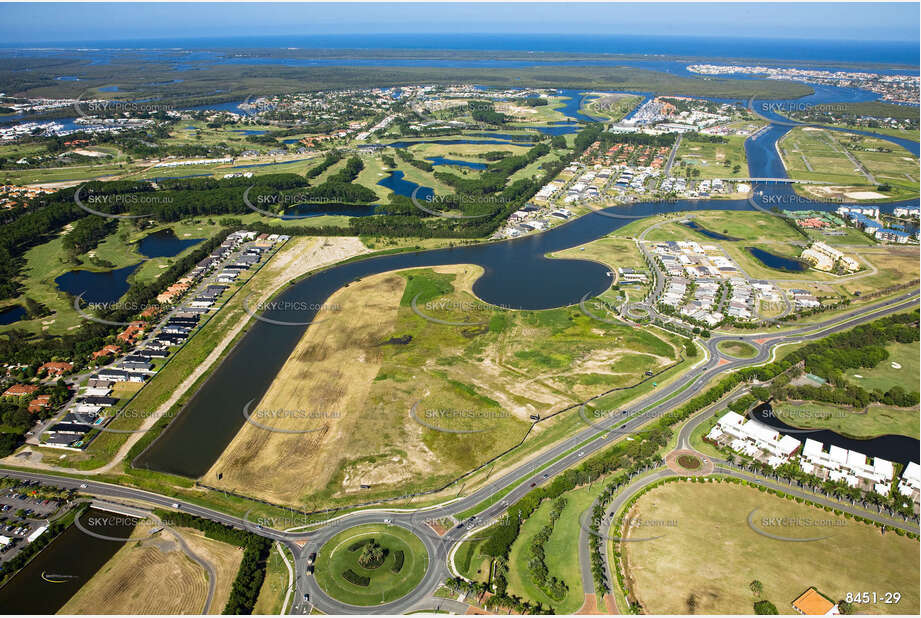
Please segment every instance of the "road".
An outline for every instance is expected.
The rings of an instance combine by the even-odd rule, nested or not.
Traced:
[[[918,307],[918,291],[913,291],[830,320],[786,331],[712,337],[705,344],[709,357],[687,374],[635,402],[626,414],[586,422],[586,428],[484,485],[468,495],[431,508],[411,510],[385,509],[364,510],[333,518],[317,530],[288,532],[256,526],[245,519],[193,504],[180,503],[179,510],[225,524],[247,529],[288,546],[295,558],[295,600],[290,613],[307,614],[315,608],[327,613],[351,614],[362,613],[397,613],[434,607],[432,595],[443,581],[452,574],[447,562],[450,548],[470,532],[464,525],[456,525],[441,537],[425,522],[444,518],[458,521],[459,513],[482,506],[472,522],[488,526],[533,488],[609,446],[617,436],[628,436],[701,392],[713,378],[749,366],[770,362],[778,345],[818,339],[889,314]],[[385,519],[414,532],[423,542],[429,555],[428,569],[419,585],[404,598],[372,608],[352,606],[329,597],[307,573],[307,557],[343,529],[367,523],[383,523]],[[9,476],[25,480],[34,480],[114,500],[139,500],[155,506],[170,508],[177,499],[151,492],[97,481],[17,470],[6,470]],[[719,342],[742,339],[759,350],[753,359],[726,358],[718,349]],[[709,415],[710,407],[691,418],[683,431],[689,431]],[[885,520],[891,525],[906,527],[902,522]],[[679,443],[686,444],[689,433],[679,439]],[[849,505],[836,503],[836,508],[847,509]],[[493,497],[506,492],[499,502]]]

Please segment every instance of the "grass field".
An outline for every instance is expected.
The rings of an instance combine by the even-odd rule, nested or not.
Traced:
[[[859,439],[868,439],[887,434],[896,434],[919,438],[919,411],[917,406],[910,408],[900,408],[878,404],[871,404],[865,411],[833,404],[814,402],[781,402],[773,405],[774,414],[787,424],[804,429],[830,429],[840,434]]]
[[[368,485],[376,492],[432,488],[514,446],[526,435],[531,415],[545,415],[616,387],[629,386],[642,380],[644,372],[672,365],[678,358],[676,337],[593,321],[575,308],[535,312],[504,311],[484,306],[469,291],[482,270],[464,265],[377,275],[342,289],[329,299],[329,304],[345,310],[310,328],[256,409],[304,409],[334,411],[342,414],[305,424],[304,419],[287,419],[284,428],[315,429],[309,434],[284,434],[246,425],[205,478],[209,484],[284,503],[369,494],[359,486]],[[468,325],[454,326],[430,322],[414,312],[410,302],[419,295],[418,310],[434,318]],[[541,423],[531,433],[529,440],[549,430],[558,435],[553,423]],[[268,423],[282,427],[283,420],[269,419]]]
[[[355,605],[368,606],[384,603],[401,598],[411,591],[421,580],[427,569],[429,557],[421,540],[409,531],[401,527],[378,524],[367,524],[346,529],[329,540],[318,552],[315,574],[317,584],[328,594],[338,600]],[[351,550],[354,544],[372,539],[387,550],[383,562],[375,568],[364,568],[357,563],[362,549]],[[342,576],[347,570],[370,579],[368,586],[361,586],[348,581]],[[399,562],[396,552],[403,552],[403,565],[395,572]]]
[[[579,561],[580,516],[588,509],[603,488],[603,482],[565,493],[568,502],[554,526],[553,532],[545,546],[546,561],[550,575],[562,580],[568,585],[568,592],[561,602],[553,600],[537,587],[530,578],[527,565],[530,556],[529,550],[535,536],[549,521],[549,512],[553,501],[547,500],[523,523],[519,536],[512,547],[509,559],[509,592],[533,601],[552,606],[555,614],[573,614],[582,606],[584,599]]]
[[[757,349],[753,346],[747,343],[739,341],[723,341],[718,344],[719,351],[729,356],[737,358],[754,358],[757,354]]]
[[[919,609],[918,568],[919,542],[890,532],[882,535],[878,528],[740,485],[719,483],[708,484],[675,482],[653,489],[638,500],[632,512],[639,520],[676,522],[659,538],[646,542],[628,542],[623,544],[633,589],[646,614],[751,614],[756,599],[748,584],[757,579],[764,586],[760,599],[770,600],[782,614],[795,614],[790,603],[811,585],[835,601],[854,591],[899,591],[903,595],[898,605],[860,605],[858,613],[917,614]],[[809,538],[828,535],[824,540],[808,542],[783,542],[756,533],[747,525],[748,516],[756,509],[755,526],[765,518],[793,518],[823,522],[822,534],[816,534],[816,527],[778,526],[762,529],[787,538]],[[629,535],[648,536],[648,529],[631,528]]]
[[[205,571],[188,557],[170,534],[161,533],[150,539],[144,539],[150,532],[149,528],[138,527],[133,536],[139,540],[126,542],[118,551],[60,610],[58,614],[197,614],[202,612],[209,586]],[[242,558],[242,549],[204,537],[197,532],[184,529],[180,531],[192,551],[214,567],[217,578],[214,597],[209,614],[220,614],[229,598],[231,586]]]

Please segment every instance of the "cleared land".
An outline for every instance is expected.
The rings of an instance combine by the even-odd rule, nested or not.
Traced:
[[[910,408],[900,408],[878,404],[872,404],[865,409],[857,409],[846,406],[815,402],[783,402],[773,405],[773,411],[779,419],[792,426],[804,429],[830,429],[840,434],[859,439],[867,439],[887,434],[896,434],[919,438],[919,410],[917,406]]]
[[[779,145],[785,167],[791,178],[835,183],[844,187],[844,196],[853,199],[877,199],[905,198],[918,195],[918,159],[906,150],[892,142],[860,135],[849,134],[813,127],[797,127],[784,136]],[[889,184],[893,189],[874,198],[870,193],[877,191],[877,185]]]
[[[401,527],[376,524],[368,524],[347,529],[330,539],[318,552],[315,575],[317,583],[327,594],[341,601],[355,605],[370,606],[398,599],[410,592],[420,582],[426,571],[429,557],[421,540],[409,531]],[[358,560],[366,543],[371,540],[376,541],[384,550],[383,562],[371,568],[366,568],[360,565]],[[359,578],[367,578],[365,585],[354,583],[342,575],[349,571]]]
[[[377,275],[336,292],[327,302],[345,310],[309,328],[257,409],[330,411],[322,420],[264,419],[262,423],[311,433],[285,434],[246,425],[206,476],[206,482],[263,498],[294,503],[368,493],[361,484],[380,492],[434,487],[514,446],[526,435],[532,415],[547,415],[609,390],[641,382],[645,371],[657,371],[679,360],[677,337],[597,322],[573,307],[546,311],[505,311],[484,305],[469,292],[482,270],[464,265]],[[433,318],[466,325],[447,325],[424,319],[411,308],[412,300],[418,297],[417,310]],[[555,428],[555,420],[535,426],[531,439]]]
[[[138,528],[133,536],[137,540],[128,542],[60,609],[59,614],[201,614],[209,587],[206,574],[202,567],[189,558],[170,534],[162,532],[153,538],[141,540],[149,534],[149,528]],[[220,614],[229,598],[231,586],[242,558],[242,549],[201,536],[197,531],[181,529],[181,533],[192,551],[214,567],[217,578],[215,593],[209,614]]]
[[[699,142],[684,138],[679,147],[676,157],[673,173],[679,175],[684,175],[686,169],[697,170],[700,174],[695,177],[700,179],[717,178],[743,178],[749,175],[744,143],[747,138],[742,136],[733,135],[727,137],[727,143]]]
[[[855,591],[900,591],[903,595],[898,605],[859,605],[858,613],[918,614],[919,542],[893,533],[881,534],[878,528],[856,522],[813,507],[766,494],[754,488],[725,483],[713,484],[674,482],[652,490],[639,499],[631,513],[644,521],[674,522],[661,537],[651,541],[622,543],[634,592],[646,613],[663,614],[752,614],[754,602],[762,598],[771,601],[781,613],[794,614],[790,603],[811,585],[836,601]],[[773,534],[793,538],[809,538],[828,535],[826,539],[809,542],[783,542],[755,533],[746,522],[753,509],[758,509],[754,521],[759,525],[762,518],[796,518],[825,523],[818,535],[815,527],[776,526],[763,528]],[[755,579],[763,584],[761,597],[755,596],[748,585]],[[650,536],[648,528],[632,527],[627,536]]]

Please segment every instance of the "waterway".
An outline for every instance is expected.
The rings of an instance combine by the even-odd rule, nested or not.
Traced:
[[[88,535],[72,524],[46,547],[0,589],[0,614],[53,615],[123,546],[122,542],[101,539]],[[89,508],[80,518],[84,527],[102,535],[118,538],[129,538],[134,526],[126,522],[129,518]],[[87,524],[92,517],[95,525]]]
[[[752,410],[752,417],[772,427],[782,434],[791,436],[803,442],[808,438],[823,443],[826,450],[832,445],[859,452],[870,457],[878,457],[905,465],[910,462],[919,463],[919,448],[921,444],[918,439],[900,435],[889,434],[870,439],[860,440],[846,437],[830,430],[819,430],[804,432],[804,430],[790,426],[774,416],[770,403],[765,403]]]

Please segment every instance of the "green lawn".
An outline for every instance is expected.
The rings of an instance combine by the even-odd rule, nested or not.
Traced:
[[[918,407],[908,408],[899,408],[872,403],[865,411],[833,404],[813,402],[780,402],[773,406],[774,413],[779,419],[792,426],[804,429],[829,429],[841,434],[858,439],[868,439],[887,434],[896,434],[919,438],[919,414]]]
[[[429,557],[421,540],[409,531],[400,527],[377,524],[368,524],[350,528],[341,532],[328,541],[318,552],[315,575],[317,583],[326,593],[340,601],[355,605],[371,606],[396,600],[406,595],[418,585],[427,570]],[[388,551],[382,564],[371,570],[357,564],[362,549],[350,550],[354,544],[373,539]],[[349,570],[360,576],[371,578],[367,586],[356,585],[343,579],[343,573]],[[397,552],[403,552],[404,561],[398,573],[394,571],[398,562]]]
[[[599,482],[591,486],[565,493],[568,502],[560,517],[555,523],[553,532],[545,547],[546,561],[550,575],[562,580],[568,585],[568,592],[562,601],[555,601],[545,594],[531,581],[527,565],[534,536],[548,523],[552,501],[546,500],[523,524],[518,538],[512,546],[509,559],[509,593],[520,595],[529,600],[552,606],[556,614],[573,614],[583,605],[584,599],[579,561],[580,516],[588,509],[603,487],[603,483]]]
[[[729,356],[737,358],[754,358],[757,354],[757,349],[753,346],[747,343],[739,341],[723,341],[718,344],[719,351]]]

